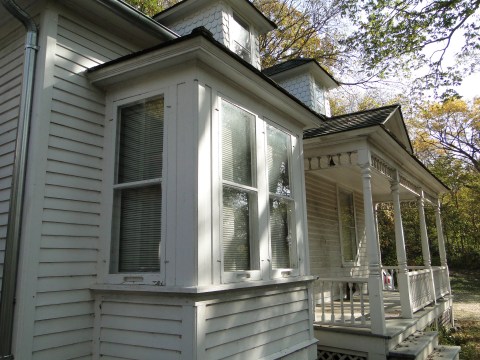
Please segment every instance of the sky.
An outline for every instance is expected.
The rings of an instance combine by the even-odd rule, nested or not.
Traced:
[[[475,97],[480,97],[480,73],[476,73],[471,75],[464,79],[462,85],[457,88],[458,93],[462,96],[463,96],[465,100],[470,100],[474,98]]]

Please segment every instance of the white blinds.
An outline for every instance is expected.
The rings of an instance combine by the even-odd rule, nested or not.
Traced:
[[[117,173],[117,179],[115,189],[115,204],[117,216],[114,226],[118,228],[118,254],[116,254],[118,263],[118,272],[155,272],[160,270],[159,249],[161,234],[161,216],[162,190],[161,186],[163,147],[164,115],[164,106],[163,97],[122,108],[120,114]]]
[[[251,258],[251,204],[256,195],[251,189],[255,184],[253,175],[255,167],[253,145],[255,141],[254,135],[255,116],[223,100],[222,105],[222,169],[223,187],[222,240],[224,267],[224,271],[233,271],[248,270],[252,269]]]
[[[291,246],[292,228],[293,224],[292,217],[294,206],[294,202],[291,198],[289,163],[289,159],[291,154],[290,145],[290,136],[272,126],[267,125],[267,157],[269,189],[270,195],[269,213],[270,243],[273,269],[292,268],[290,250]]]

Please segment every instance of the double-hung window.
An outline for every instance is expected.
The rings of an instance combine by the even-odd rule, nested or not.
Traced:
[[[255,131],[256,116],[226,101],[222,101],[222,123],[221,127],[222,139],[222,196],[223,200],[222,209],[223,266],[225,272],[243,272],[259,268],[253,243],[256,237],[255,230],[255,216],[257,204],[256,172]]]
[[[338,207],[342,250],[343,262],[351,264],[355,262],[357,253],[357,241],[356,226],[354,204],[354,197],[352,192],[339,188],[338,191]]]
[[[294,260],[294,255],[292,252],[292,241],[294,241],[294,215],[295,203],[292,197],[290,174],[291,150],[291,136],[288,134],[270,125],[267,125],[267,162],[268,176],[269,198],[269,220],[270,240],[271,262],[272,269],[286,269],[295,267]]]
[[[290,275],[292,268],[298,268],[295,227],[295,200],[293,196],[291,173],[292,149],[292,135],[260,119],[255,115],[225,100],[221,100],[221,174],[222,194],[221,245],[223,257],[223,272],[225,281],[237,281],[247,278],[254,279]],[[259,263],[269,264],[267,268]]]
[[[251,47],[250,30],[248,25],[244,21],[234,14],[233,13],[230,36],[232,40],[233,51],[243,59],[248,62],[251,62]]]
[[[162,200],[162,169],[164,121],[164,101],[162,97],[157,97],[121,107],[118,114],[119,118],[117,129],[115,181],[113,187],[114,194],[113,203],[112,241],[110,261],[110,273],[148,273],[160,271],[160,251]]]

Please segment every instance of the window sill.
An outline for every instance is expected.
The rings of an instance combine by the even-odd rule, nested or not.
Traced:
[[[175,294],[200,294],[216,292],[223,292],[237,289],[256,288],[280,285],[285,284],[290,284],[312,282],[316,279],[314,276],[299,276],[289,278],[268,280],[264,281],[250,281],[217,285],[184,287],[174,286],[151,285],[129,284],[96,284],[91,287],[90,290],[97,293],[110,293],[114,292],[154,294],[154,293]]]

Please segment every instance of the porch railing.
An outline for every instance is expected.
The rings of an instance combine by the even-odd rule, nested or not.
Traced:
[[[435,285],[435,292],[437,299],[438,299],[450,293],[450,286],[449,281],[448,268],[445,266],[439,266],[435,267],[432,267],[434,283]]]
[[[438,266],[430,268],[423,266],[407,266],[410,289],[410,298],[412,305],[412,311],[415,312],[438,299],[449,293],[449,281],[448,270],[446,266]],[[382,267],[383,289],[387,291],[402,291],[397,286],[398,273],[401,267],[396,267]],[[432,282],[432,276],[430,271],[433,271],[433,285]],[[435,289],[435,298],[434,300],[433,289]]]
[[[316,280],[319,288],[320,300],[320,306],[316,309],[321,308],[321,317],[315,321],[325,324],[350,325],[366,326],[366,318],[367,306],[366,302],[367,286],[368,278],[320,278]]]
[[[409,267],[409,272],[408,273],[409,277],[410,291],[410,298],[412,306],[412,311],[415,312],[423,308],[434,301],[433,287],[431,273],[429,268],[419,267]]]

